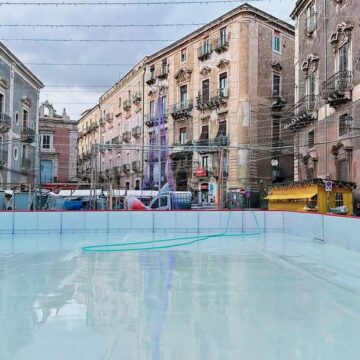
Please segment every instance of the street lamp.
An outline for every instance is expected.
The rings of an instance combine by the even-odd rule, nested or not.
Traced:
[[[276,167],[280,164],[279,163],[278,159],[274,158],[271,160],[271,165],[272,167]]]
[[[352,126],[353,124],[353,117],[351,115],[347,115],[345,119],[345,124],[347,128],[351,131],[352,130],[360,130],[360,128],[357,128]]]

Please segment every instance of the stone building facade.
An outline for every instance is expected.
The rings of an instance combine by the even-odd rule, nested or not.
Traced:
[[[49,102],[46,101],[40,105],[39,114],[39,124],[40,146],[41,150],[40,155],[40,173],[41,183],[65,182],[72,182],[76,180],[77,154],[77,123],[71,120],[64,109],[60,116]]]
[[[294,42],[294,30],[292,26],[272,16],[249,5],[244,4],[145,59],[138,64],[122,79],[100,98],[98,107],[104,123],[99,140],[101,144],[120,144],[118,152],[102,147],[102,153],[96,163],[98,180],[115,184],[132,189],[142,187],[157,189],[166,181],[173,182],[177,190],[191,190],[195,201],[208,203],[219,200],[226,191],[240,191],[251,186],[253,192],[258,192],[261,186],[274,181],[292,180],[293,160],[289,161],[289,155],[273,151],[274,140],[280,146],[282,136],[280,123],[284,111],[293,103],[294,68],[293,62]],[[79,120],[79,131],[83,132],[83,125],[91,116],[89,111]],[[271,163],[274,156],[279,161],[275,170]]]
[[[42,82],[26,67],[21,62],[10,50],[0,43],[0,188],[11,188],[15,189],[21,186],[32,186],[37,182],[38,170],[39,166],[38,161],[38,122],[39,94],[40,90],[43,86]]]
[[[226,191],[237,191],[249,187],[256,193],[261,185],[276,181],[271,161],[274,156],[278,158],[277,169],[282,166],[282,180],[292,180],[292,163],[287,155],[272,152],[273,141],[280,142],[279,119],[286,106],[292,103],[294,71],[292,56],[294,49],[294,32],[291,26],[249,5],[245,4],[222,16],[173,44],[150,56],[146,62],[145,108],[150,119],[153,115],[156,101],[160,98],[166,117],[162,127],[167,128],[171,171],[177,189],[193,191],[193,198],[204,204],[216,200]],[[155,126],[153,122],[145,123],[145,135],[147,144],[151,141]],[[151,172],[154,167],[147,167]]]
[[[359,19],[353,16],[360,12],[360,3],[353,0],[347,0],[311,1],[299,0],[291,16],[296,22],[295,75],[296,82],[295,107],[285,127],[293,132],[295,136],[295,178],[300,180],[330,176],[333,180],[360,182],[360,58],[360,33],[356,30],[359,26]]]

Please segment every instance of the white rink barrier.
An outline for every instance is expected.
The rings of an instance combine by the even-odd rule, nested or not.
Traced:
[[[20,233],[53,232],[59,233],[72,232],[101,232],[134,231],[201,233],[210,233],[223,232],[227,228],[228,232],[249,232],[257,230],[256,218],[260,228],[264,232],[283,232],[340,245],[360,250],[360,218],[276,211],[143,211],[85,211],[69,212],[0,212],[0,233]]]

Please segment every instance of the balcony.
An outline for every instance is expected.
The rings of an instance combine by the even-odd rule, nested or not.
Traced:
[[[113,120],[113,113],[107,113],[105,117],[106,122],[111,123]]]
[[[121,174],[121,167],[119,166],[117,166],[113,168],[114,174],[115,177],[119,177]]]
[[[351,71],[340,71],[322,83],[322,92],[321,90],[322,97],[331,107],[335,108],[346,102],[351,100],[352,96],[351,91],[353,87],[353,76]]]
[[[150,128],[158,125],[158,121],[157,117],[153,114],[146,114],[145,117],[145,125]],[[167,114],[163,114],[162,120],[163,118],[163,124],[167,123]],[[160,124],[161,126],[161,123]]]
[[[129,173],[131,169],[130,164],[123,164],[122,167],[122,171],[126,174],[128,174]]]
[[[163,64],[161,67],[161,68],[157,76],[158,79],[161,80],[167,79],[169,72],[169,65],[167,64]]]
[[[35,130],[27,127],[23,127],[21,131],[21,141],[25,143],[32,143],[34,142],[36,133]]]
[[[0,169],[1,169],[6,165],[8,158],[8,150],[3,148],[0,148]]]
[[[123,108],[126,112],[127,111],[131,109],[131,105],[132,103],[130,99],[126,100],[123,102]]]
[[[106,178],[110,179],[112,177],[112,173],[111,169],[107,169],[106,168],[105,173]]]
[[[313,14],[312,14],[305,19],[305,27],[304,32],[305,30],[305,36],[310,37],[312,36],[315,31],[317,27],[317,14],[315,13]]]
[[[214,51],[219,54],[228,50],[229,46],[228,36],[224,36],[226,37],[221,37],[215,40],[215,42]]]
[[[30,158],[24,157],[23,157],[21,161],[21,169],[20,169],[23,174],[28,175],[30,172],[32,166],[32,162]]]
[[[288,117],[292,119],[284,125],[284,130],[290,130],[294,132],[298,131],[302,129],[317,119],[317,113],[316,111],[319,104],[319,100],[318,96],[310,95],[311,96],[306,96],[296,103],[292,109],[290,109]]]
[[[8,132],[11,127],[11,117],[8,115],[4,113],[0,113],[0,133],[4,133]]]
[[[132,128],[132,136],[136,139],[140,138],[141,134],[141,128],[140,126],[136,126]]]
[[[210,44],[207,46],[202,46],[199,48],[198,49],[198,58],[200,61],[204,61],[210,58],[211,56],[212,50],[212,46]]]
[[[197,103],[196,108],[200,111],[204,111],[217,109],[221,107],[222,106],[227,106],[227,104],[229,96],[229,89],[227,88],[221,88],[223,89],[219,89],[214,93],[206,94],[206,95],[199,93],[199,94],[197,98]]]
[[[136,105],[139,105],[141,103],[142,97],[141,92],[135,92],[137,93],[133,94],[132,98],[132,102]]]
[[[133,161],[132,164],[132,170],[135,172],[140,172],[141,170],[141,165],[140,161]]]
[[[154,84],[155,84],[156,80],[155,72],[153,71],[152,71],[148,73],[146,77],[146,84],[150,86]]]
[[[122,137],[124,142],[127,143],[129,143],[131,139],[131,133],[130,131],[126,131],[124,132]]]
[[[225,147],[229,145],[229,140],[228,136],[224,135],[218,135],[213,139],[199,139],[196,143],[195,141],[195,146],[196,146],[200,147],[196,150],[200,153],[205,153],[218,152],[220,147]]]
[[[193,103],[192,99],[187,101],[183,101],[173,105],[170,108],[170,113],[174,120],[178,120],[191,117],[191,113],[193,108]]]

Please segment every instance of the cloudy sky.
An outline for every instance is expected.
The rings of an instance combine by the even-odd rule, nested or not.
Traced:
[[[193,25],[170,27],[70,27],[22,27],[17,25],[112,25],[177,24],[202,24],[210,21],[241,4],[241,0],[239,3],[188,5],[153,5],[107,6],[103,5],[83,6],[44,6],[4,5],[0,6],[0,40],[24,62],[46,85],[42,92],[41,100],[48,99],[60,113],[65,106],[72,119],[77,120],[81,112],[95,104],[102,93],[115,82],[134,64],[145,56],[151,54],[169,43],[168,41],[134,42],[108,42],[102,41],[94,42],[24,41],[18,39],[44,39],[123,40],[175,40],[196,29],[200,25]],[[249,3],[286,21],[290,21],[289,16],[296,0],[254,0]],[[52,66],[43,64],[113,64],[110,66],[68,66],[60,65]],[[94,0],[57,0],[61,2],[94,2]],[[21,0],[0,0],[0,4],[4,2],[16,3]],[[50,2],[50,0],[28,0],[27,3],[34,2]],[[117,0],[108,0],[109,3]]]

